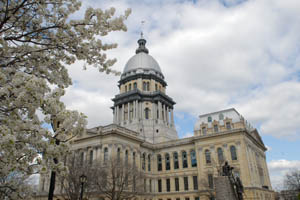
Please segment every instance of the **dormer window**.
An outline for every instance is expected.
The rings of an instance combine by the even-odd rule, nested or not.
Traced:
[[[226,122],[226,126],[227,130],[231,130],[231,123],[230,122]]]
[[[218,126],[216,123],[214,126],[214,132],[218,133],[217,132],[219,131]]]
[[[129,91],[131,91],[131,84],[129,84]]]
[[[224,120],[224,116],[221,112],[219,115],[219,120]]]
[[[208,122],[212,122],[212,117],[210,115],[208,118]]]
[[[206,127],[202,127],[202,134],[205,135],[206,135],[207,132]]]
[[[133,87],[135,89],[137,89],[137,84],[138,83],[134,82]]]

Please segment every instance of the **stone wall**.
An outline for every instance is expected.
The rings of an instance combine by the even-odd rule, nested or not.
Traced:
[[[229,178],[226,176],[222,176],[214,178],[215,187],[216,195],[216,200],[237,200],[236,196],[235,195],[233,187],[231,186]]]

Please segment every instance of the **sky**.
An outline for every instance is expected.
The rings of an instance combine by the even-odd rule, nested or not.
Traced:
[[[116,14],[123,14],[128,7],[133,10],[126,23],[128,32],[114,32],[100,39],[106,42],[119,43],[117,48],[106,52],[110,58],[117,58],[117,62],[112,68],[122,72],[127,61],[134,55],[141,30],[143,30],[149,52],[158,62],[167,82],[167,94],[175,100],[175,123],[180,138],[193,136],[194,124],[197,120],[199,115],[229,108],[234,108],[258,130],[268,150],[266,154],[272,184],[275,189],[280,189],[283,175],[292,169],[300,169],[300,61],[300,0],[197,0],[192,1],[184,0],[141,0],[137,1],[129,0],[84,0],[80,10],[72,16],[78,18],[83,17],[85,8],[91,7],[104,9],[112,7],[116,7]],[[69,87],[63,100],[68,108],[78,110],[88,115],[88,127],[112,124],[112,112],[110,108],[114,103],[110,100],[119,92],[117,84],[119,76],[100,73],[92,66],[84,71],[82,61],[67,67],[74,84]],[[145,22],[141,28],[141,21]]]

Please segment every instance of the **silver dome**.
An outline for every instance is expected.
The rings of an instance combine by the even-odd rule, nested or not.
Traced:
[[[125,66],[123,73],[124,74],[128,72],[133,71],[138,69],[142,69],[153,70],[162,74],[160,67],[156,60],[151,56],[149,54],[142,52],[140,52],[138,53],[129,59],[129,60]]]

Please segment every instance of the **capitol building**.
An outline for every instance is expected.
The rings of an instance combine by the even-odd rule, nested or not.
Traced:
[[[226,160],[233,168],[233,175],[241,178],[244,188],[244,199],[266,200],[275,199],[270,180],[266,159],[266,148],[257,130],[248,123],[236,109],[232,108],[205,114],[200,113],[198,120],[194,125],[194,136],[187,138],[179,138],[174,123],[174,117],[175,101],[167,94],[167,84],[162,69],[156,60],[150,55],[146,45],[146,40],[142,37],[138,41],[138,47],[132,57],[128,60],[118,83],[119,93],[112,99],[113,123],[106,126],[100,126],[88,129],[84,135],[76,137],[72,142],[72,150],[78,155],[82,155],[85,160],[91,159],[103,161],[108,156],[116,155],[134,162],[145,175],[145,190],[137,199],[150,200],[211,200],[207,193],[214,190],[214,177],[220,175],[220,169]],[[40,180],[40,190],[48,190],[49,180],[42,176]]]

